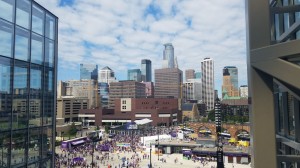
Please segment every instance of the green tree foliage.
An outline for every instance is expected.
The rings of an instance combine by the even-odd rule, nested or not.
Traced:
[[[76,135],[77,131],[77,129],[74,122],[73,122],[70,127],[69,131],[68,132],[69,136],[73,136]]]
[[[209,110],[208,117],[208,121],[215,121],[215,112],[216,111],[212,110],[210,112]]]

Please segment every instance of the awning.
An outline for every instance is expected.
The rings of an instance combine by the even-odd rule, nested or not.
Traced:
[[[86,142],[83,140],[79,140],[77,141],[71,142],[72,145],[78,145]]]

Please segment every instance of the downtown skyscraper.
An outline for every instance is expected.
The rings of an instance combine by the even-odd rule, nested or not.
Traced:
[[[141,79],[141,73],[140,69],[129,69],[128,72],[127,76],[127,80],[131,80],[139,82],[143,81]]]
[[[92,79],[97,81],[98,79],[98,65],[92,64],[80,64],[80,80],[88,80]]]
[[[204,103],[205,103],[207,108],[206,110],[210,111],[210,110],[214,109],[214,64],[213,59],[209,58],[204,58],[203,62],[202,60],[201,62],[201,66],[202,78],[201,76],[202,84],[202,99]]]
[[[0,168],[21,167],[26,167],[30,168],[37,167],[45,167],[50,168],[54,167],[55,149],[55,128],[56,122],[55,118],[56,100],[57,58],[58,30],[58,18],[50,12],[32,0],[1,0],[0,3],[0,99]]]
[[[116,80],[115,75],[113,70],[107,66],[103,68],[99,71],[98,80],[99,83],[102,82],[110,84],[110,82],[116,82]]]
[[[163,53],[163,64],[162,68],[175,68],[174,50],[174,48],[172,44],[170,43],[166,43],[165,45],[164,43],[164,48],[165,46]]]
[[[229,97],[239,97],[239,93],[238,78],[238,71],[237,67],[233,66],[225,66],[223,69],[223,78],[222,93],[222,97],[223,99],[225,95]]]
[[[152,67],[151,60],[146,59],[142,59],[144,60],[141,60],[141,77],[143,82],[151,82],[152,80]]]

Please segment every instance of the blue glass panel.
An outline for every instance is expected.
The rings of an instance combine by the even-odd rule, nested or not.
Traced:
[[[44,16],[45,14],[43,10],[42,10],[38,7],[34,5],[33,4],[32,13],[32,31],[33,31],[41,35],[45,34],[44,33]]]
[[[12,0],[0,0],[0,18],[2,18],[11,22],[13,21],[13,17],[14,5],[14,1]]]
[[[32,37],[31,50],[31,62],[33,63],[42,64],[43,62],[43,37],[39,35],[32,33]]]
[[[55,18],[49,14],[46,14],[46,31],[45,33],[46,37],[47,37],[53,40],[55,39]]]
[[[17,0],[16,18],[16,24],[18,24],[18,25],[28,29],[30,28],[30,19],[31,11],[30,13],[31,7],[31,2],[28,0]]]
[[[15,42],[15,58],[18,59],[28,61],[29,57],[29,31],[26,30],[21,28],[17,27],[16,31]]]
[[[10,129],[11,113],[12,106],[11,103],[12,99],[11,98],[11,63],[10,59],[6,58],[1,58],[0,56],[0,132],[4,130],[6,130]]]
[[[8,57],[12,57],[13,41],[13,25],[10,23],[0,19],[0,55],[6,56]],[[1,11],[0,13],[2,13]]]
[[[51,67],[55,66],[54,65],[54,42],[52,40],[46,39],[45,42],[45,46],[46,44],[45,48],[46,52],[45,50],[45,65]]]

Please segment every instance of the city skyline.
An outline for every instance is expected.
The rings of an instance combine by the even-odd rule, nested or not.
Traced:
[[[152,74],[154,74],[154,70],[161,68],[161,61],[163,57],[163,44],[172,42],[175,52],[173,57],[177,57],[179,67],[183,72],[187,69],[194,69],[198,72],[201,68],[200,63],[206,56],[215,59],[215,69],[216,89],[221,90],[222,80],[222,67],[230,65],[237,66],[241,74],[246,74],[246,47],[245,16],[244,1],[234,0],[230,3],[211,1],[165,1],[161,2],[148,0],[126,3],[122,0],[112,3],[109,1],[91,1],[73,0],[63,1],[55,0],[51,1],[43,0],[37,0],[37,2],[45,6],[60,18],[59,27],[59,51],[58,80],[64,80],[79,79],[79,64],[91,62],[95,63],[101,68],[107,66],[111,67],[115,72],[117,79],[124,80],[127,76],[127,70],[130,69],[140,68],[140,60],[144,59],[148,59],[152,61]],[[247,84],[247,76],[239,76],[239,85]],[[213,15],[207,15],[212,12],[216,13]]]

